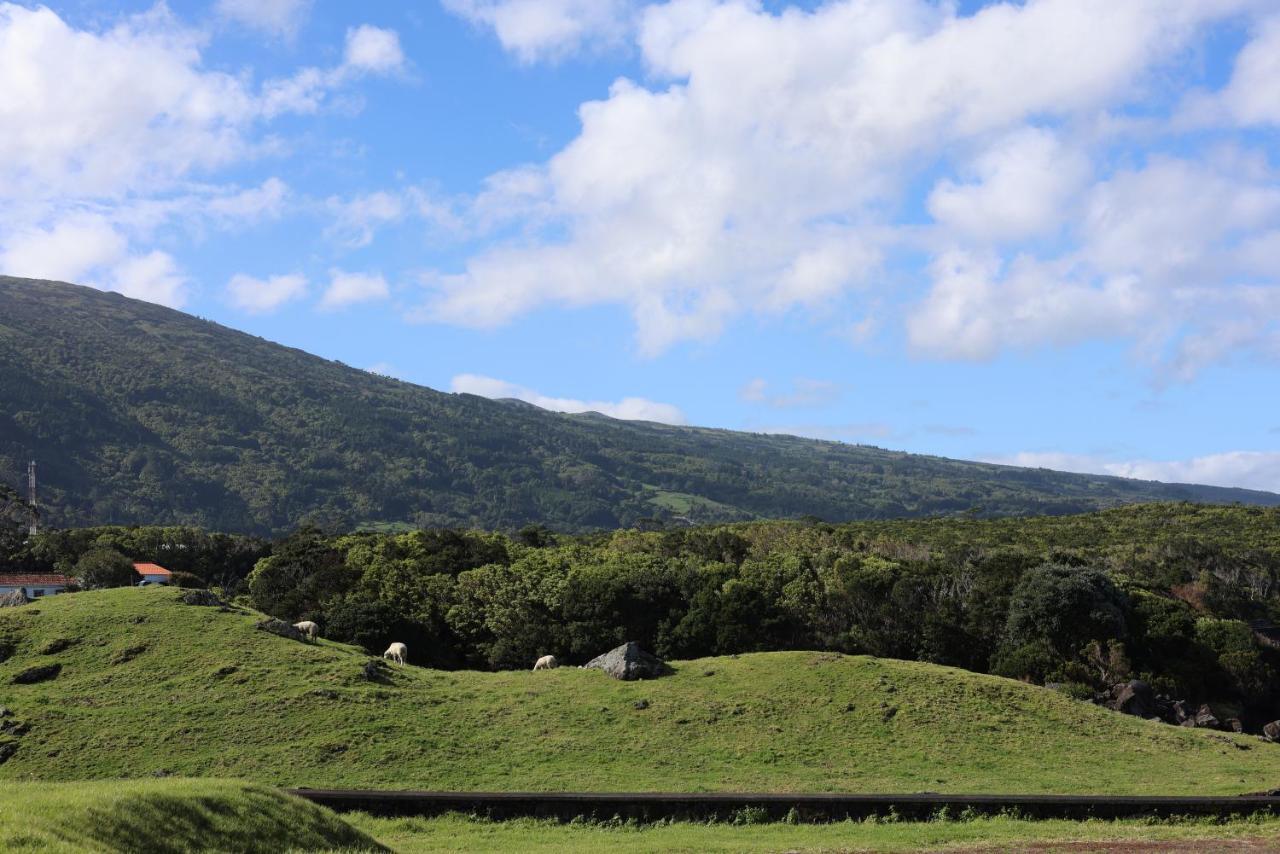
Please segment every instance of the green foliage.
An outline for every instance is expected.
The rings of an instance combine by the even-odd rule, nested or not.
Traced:
[[[72,285],[0,277],[0,483],[16,484],[33,455],[43,463],[42,494],[49,526],[155,523],[264,534],[284,533],[306,523],[328,529],[466,526],[513,530],[533,524],[560,531],[591,531],[650,524],[655,528],[767,518],[874,519],[931,516],[1063,514],[1150,500],[1240,501],[1276,505],[1280,496],[1244,490],[1175,485],[966,462],[793,437],[740,433],[552,413],[525,404],[446,394],[347,367],[149,303]],[[550,543],[533,527],[520,540],[531,547]],[[201,567],[183,567],[216,584],[223,583]],[[716,559],[735,563],[731,548]]]
[[[357,581],[357,575],[347,569],[340,554],[321,533],[314,529],[305,529],[277,544],[271,555],[259,561],[248,578],[249,591],[260,610],[291,622],[303,619],[312,619],[320,614],[323,604],[344,592]]]
[[[135,569],[131,560],[119,552],[109,547],[97,547],[85,553],[76,563],[74,569],[74,575],[83,589],[97,589],[132,586],[143,580]]]
[[[1106,573],[1096,569],[1055,564],[1043,564],[1026,572],[1013,592],[1008,613],[1002,659],[996,670],[1004,675],[1042,680],[1060,663],[1071,662],[1092,643],[1123,639],[1127,634],[1125,614],[1127,601]]]

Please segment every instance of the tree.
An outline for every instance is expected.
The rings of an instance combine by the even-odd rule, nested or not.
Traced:
[[[319,530],[309,528],[301,530],[278,544],[271,555],[258,561],[248,580],[250,593],[256,607],[269,614],[291,621],[313,618],[320,615],[326,603],[344,593],[358,580],[359,575],[346,567],[342,556],[331,544],[330,538]]]
[[[1043,680],[1048,672],[1033,672],[1026,669],[1028,661],[1043,662],[1046,651],[1053,660],[1066,664],[1081,659],[1090,642],[1123,639],[1127,634],[1125,614],[1127,601],[1105,572],[1094,568],[1045,563],[1026,572],[1012,593],[1002,647],[994,668],[1005,675]]]
[[[207,583],[201,578],[193,573],[180,571],[171,572],[170,583],[173,587],[192,589],[203,589],[207,587]]]
[[[11,565],[20,563],[27,550],[26,542],[33,509],[23,501],[17,492],[7,486],[0,484],[0,564]]]
[[[134,568],[132,560],[112,548],[100,547],[86,552],[75,565],[74,573],[81,587],[88,589],[100,589],[133,586],[141,581],[141,577]]]

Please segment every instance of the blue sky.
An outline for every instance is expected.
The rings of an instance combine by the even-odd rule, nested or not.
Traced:
[[[1280,490],[1280,11],[1271,0],[1049,0],[1012,4],[871,0],[791,3],[742,0],[448,0],[415,4],[240,0],[129,4],[84,0],[46,5],[0,3],[0,127],[0,209],[0,273],[74,281],[149,299],[334,359],[440,389],[522,397],[544,406],[756,431],[785,432],[957,457]]]

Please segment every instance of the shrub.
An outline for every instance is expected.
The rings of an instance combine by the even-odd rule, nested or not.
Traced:
[[[193,573],[178,571],[171,572],[170,583],[175,587],[189,589],[203,589],[207,588],[206,582],[201,578]]]
[[[121,553],[111,548],[96,548],[83,555],[75,565],[74,573],[80,585],[86,589],[97,589],[133,586],[141,581],[141,577],[134,568],[132,561]]]

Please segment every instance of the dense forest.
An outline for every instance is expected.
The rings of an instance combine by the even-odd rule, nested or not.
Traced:
[[[965,462],[831,442],[553,413],[525,404],[442,393],[331,362],[159,306],[68,284],[0,277],[0,483],[20,485],[28,459],[38,459],[46,524],[170,524],[266,535],[285,533],[304,523],[339,531],[381,525],[386,530],[452,526],[513,530],[530,523],[576,532],[665,523],[698,524],[810,516],[836,521],[969,514],[983,516],[1071,513],[1154,499],[1280,504],[1274,493],[1148,482]]]
[[[522,669],[544,653],[576,664],[629,639],[665,657],[679,659],[767,650],[819,649],[925,661],[1057,685],[1082,699],[1132,677],[1192,704],[1211,702],[1219,716],[1243,718],[1253,729],[1280,716],[1280,654],[1269,627],[1280,618],[1280,509],[1161,503],[1136,505],[1084,515],[1019,519],[941,519],[846,523],[761,522],[568,536],[530,525],[514,535],[451,529],[333,535],[308,527],[273,542],[184,528],[96,528],[43,533],[30,542],[11,536],[8,566],[69,571],[107,551],[194,574],[183,583],[215,583],[228,595],[287,620],[314,619],[328,636],[379,652],[393,639],[408,643],[414,663],[443,668]]]

